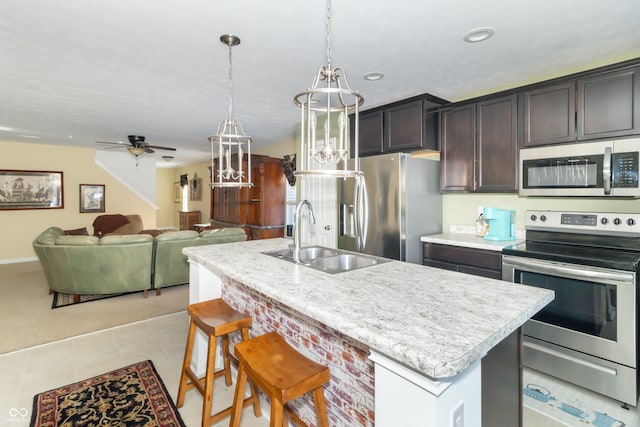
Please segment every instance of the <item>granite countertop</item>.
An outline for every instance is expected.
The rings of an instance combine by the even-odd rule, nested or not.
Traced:
[[[498,241],[487,240],[469,233],[457,233],[452,232],[426,236],[421,236],[421,241],[426,242],[465,247],[490,250],[501,251],[505,247],[522,243],[526,240],[523,238],[516,238],[516,240]]]
[[[188,247],[182,250],[192,261],[202,265],[217,275],[225,275],[363,343],[370,348],[414,369],[433,379],[445,378],[459,374],[515,330],[553,299],[552,291],[403,262],[393,261],[365,268],[332,275],[260,253],[286,248],[291,241],[286,239],[267,239],[243,242],[203,246]]]

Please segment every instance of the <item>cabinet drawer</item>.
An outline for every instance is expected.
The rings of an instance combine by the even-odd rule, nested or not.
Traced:
[[[463,265],[501,271],[501,252],[470,248],[446,245],[424,243],[424,258],[430,260],[446,262]]]
[[[458,271],[462,273],[472,274],[472,275],[490,278],[500,280],[502,279],[502,274],[501,270],[486,269],[482,268],[468,266],[460,265]]]
[[[445,262],[432,260],[430,259],[424,258],[423,261],[423,265],[431,267],[435,267],[437,268],[444,269],[452,271],[458,271],[458,265],[453,263],[449,263]]]

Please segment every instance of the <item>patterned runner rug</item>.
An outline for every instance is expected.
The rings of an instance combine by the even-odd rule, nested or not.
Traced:
[[[92,294],[80,295],[80,299],[77,303],[74,300],[75,295],[55,292],[53,294],[52,309],[58,308],[80,303],[99,300],[104,299],[111,298],[123,295],[127,295],[129,293],[102,294]],[[144,291],[136,291],[130,293],[141,293]]]
[[[32,417],[30,426],[37,427],[90,425],[95,426],[131,426],[186,427],[151,360],[147,360],[82,381],[35,395],[33,405]]]

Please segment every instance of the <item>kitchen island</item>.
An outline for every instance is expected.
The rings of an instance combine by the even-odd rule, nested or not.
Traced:
[[[395,426],[402,425],[451,426],[454,418],[462,414],[465,427],[480,425],[481,359],[507,337],[517,332],[522,324],[553,299],[553,292],[479,277],[395,261],[333,275],[265,255],[263,252],[285,249],[291,241],[286,239],[264,240],[184,248],[190,262],[190,303],[222,297],[232,306],[253,316],[252,337],[275,329],[304,354],[330,366],[332,377],[326,391],[331,425],[362,425]],[[301,417],[314,420],[309,402],[302,402],[293,407]],[[202,371],[202,360],[197,360],[195,369]]]

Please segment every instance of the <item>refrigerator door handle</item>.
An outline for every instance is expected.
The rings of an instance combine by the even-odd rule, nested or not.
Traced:
[[[359,176],[356,178],[355,189],[355,203],[356,217],[356,246],[358,251],[363,251],[366,245],[366,240],[367,234],[369,213],[368,210],[368,197],[366,183],[364,176]]]

